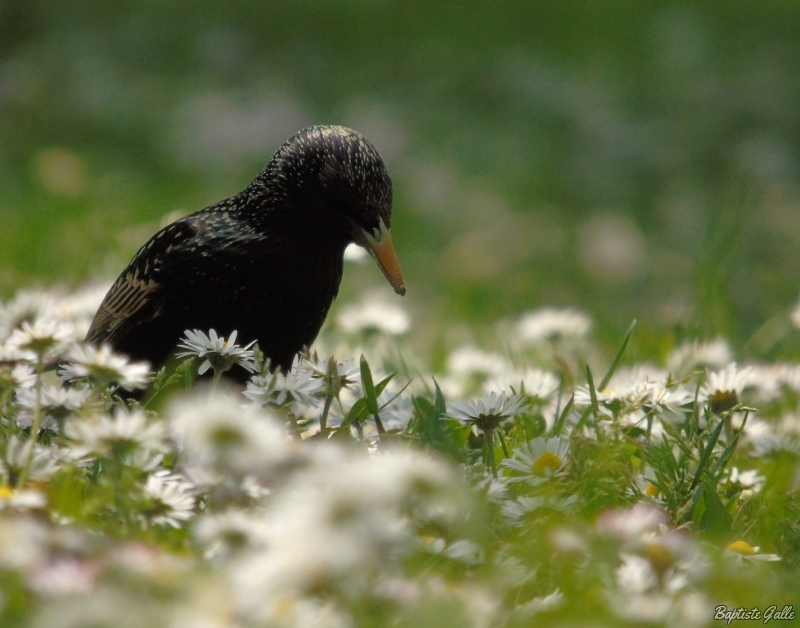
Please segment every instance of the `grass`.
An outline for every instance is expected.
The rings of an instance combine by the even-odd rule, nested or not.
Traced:
[[[0,562],[3,625],[175,625],[202,620],[233,626],[268,625],[447,626],[606,625],[703,626],[737,608],[796,608],[800,552],[797,431],[798,363],[735,365],[723,343],[697,343],[674,349],[664,365],[627,363],[624,352],[635,331],[632,324],[608,364],[587,365],[583,356],[597,354],[584,326],[550,324],[536,337],[537,312],[497,331],[505,353],[484,349],[479,360],[450,359],[435,374],[377,323],[346,333],[333,328],[318,341],[317,352],[362,350],[361,360],[307,356],[287,375],[271,373],[260,356],[225,343],[194,349],[216,370],[211,387],[196,375],[202,359],[189,357],[173,373],[161,372],[148,385],[134,365],[75,348],[88,308],[68,319],[10,330],[4,345]],[[219,375],[242,360],[258,370],[244,391],[230,388]],[[121,395],[120,384],[149,387],[139,403]],[[35,366],[54,359],[62,361],[61,377]],[[33,440],[30,421],[42,426]],[[38,312],[41,320],[63,308]]]

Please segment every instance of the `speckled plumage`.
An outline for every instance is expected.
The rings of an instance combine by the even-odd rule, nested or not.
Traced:
[[[287,370],[297,352],[314,341],[337,294],[342,276],[344,249],[354,240],[354,227],[376,234],[380,224],[391,225],[392,185],[381,159],[374,147],[359,133],[342,127],[326,126],[303,129],[281,146],[257,178],[241,193],[179,220],[158,232],[142,247],[108,292],[86,336],[89,343],[106,343],[135,359],[147,360],[156,367],[170,356],[185,329],[213,329],[226,336],[236,329],[242,345],[254,339],[273,364]]]

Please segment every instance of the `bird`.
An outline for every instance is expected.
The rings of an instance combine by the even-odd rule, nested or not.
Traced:
[[[171,358],[185,330],[213,330],[226,337],[235,330],[242,345],[255,341],[272,369],[289,370],[296,355],[314,342],[338,293],[343,273],[344,250],[353,242],[367,249],[398,296],[406,295],[405,283],[391,237],[392,211],[392,181],[377,150],[361,133],[341,126],[322,125],[303,128],[281,145],[257,177],[240,193],[169,224],[154,235],[138,251],[107,292],[85,337],[88,344],[106,345],[136,361],[145,360],[156,368]]]

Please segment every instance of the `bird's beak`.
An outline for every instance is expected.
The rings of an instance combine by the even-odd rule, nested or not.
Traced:
[[[382,219],[379,219],[379,228],[371,232],[353,223],[353,234],[357,244],[365,248],[375,260],[386,278],[398,295],[405,296],[406,290],[400,266],[393,246],[390,232],[386,227]]]

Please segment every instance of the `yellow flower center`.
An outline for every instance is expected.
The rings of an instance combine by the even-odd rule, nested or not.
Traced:
[[[10,499],[14,495],[14,491],[11,487],[3,485],[4,486],[0,486],[0,499]]]
[[[658,487],[651,483],[648,483],[648,484],[645,490],[645,494],[650,497],[656,497],[658,494]]]
[[[743,540],[737,540],[727,546],[727,549],[733,552],[746,556],[751,556],[755,554],[756,550],[749,544]]]
[[[547,470],[551,473],[556,472],[563,464],[562,459],[554,453],[546,450],[533,464],[533,470],[536,475],[543,476],[548,475]]]

